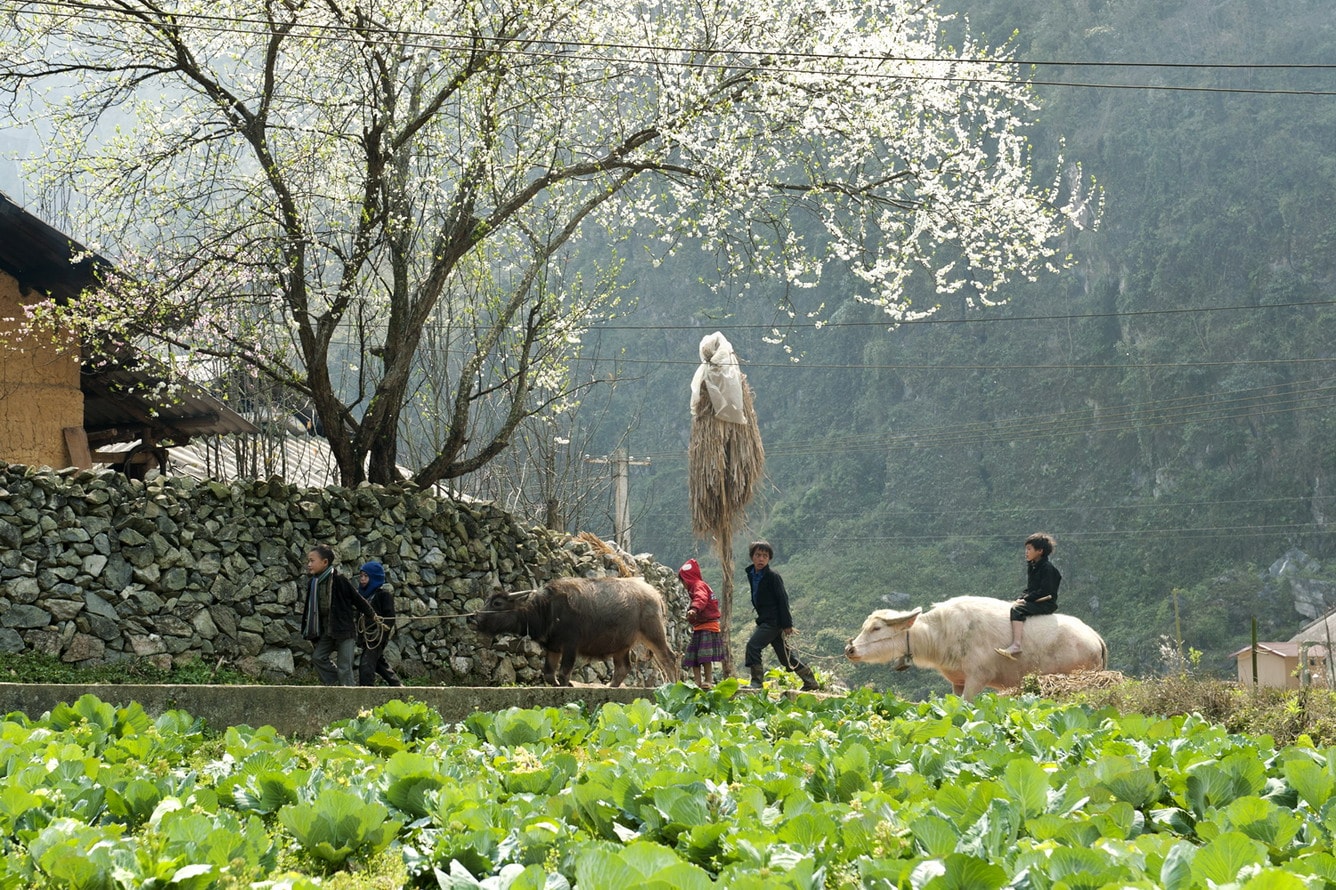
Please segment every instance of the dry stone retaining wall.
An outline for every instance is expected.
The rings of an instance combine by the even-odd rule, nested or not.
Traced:
[[[0,463],[0,653],[41,652],[74,664],[96,664],[143,657],[164,668],[195,660],[224,664],[266,681],[311,678],[310,647],[298,629],[299,587],[309,546],[326,542],[337,550],[341,570],[351,577],[368,558],[385,562],[402,617],[388,654],[404,675],[446,685],[500,685],[541,683],[541,648],[527,639],[501,636],[489,644],[467,628],[463,619],[492,591],[529,589],[555,577],[617,575],[634,559],[602,543],[521,526],[494,505],[447,500],[409,486],[303,489],[276,479],[221,482],[162,476],[144,483],[107,471],[48,471]],[[640,556],[633,567],[668,598],[669,640],[679,653],[690,635],[682,619],[687,599],[672,569]],[[607,680],[611,667],[595,661],[573,675],[585,683]],[[627,682],[656,683],[659,678],[647,658]]]

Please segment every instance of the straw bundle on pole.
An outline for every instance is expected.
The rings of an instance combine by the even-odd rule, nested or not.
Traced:
[[[757,423],[752,390],[740,370],[730,344],[721,333],[716,332],[702,339],[700,346],[702,363],[693,380],[691,434],[689,446],[688,484],[693,531],[698,537],[711,539],[723,570],[720,625],[725,649],[724,675],[733,675],[731,636],[733,588],[732,536],[745,524],[745,509],[760,484],[764,471],[764,450]]]

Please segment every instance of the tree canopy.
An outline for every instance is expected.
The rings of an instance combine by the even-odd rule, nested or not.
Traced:
[[[12,117],[50,127],[42,182],[81,196],[78,234],[117,262],[120,274],[75,305],[38,310],[35,317],[111,337],[157,342],[176,360],[311,402],[346,482],[397,480],[405,424],[418,424],[431,453],[411,469],[423,486],[474,472],[502,451],[523,419],[570,394],[565,363],[586,327],[620,307],[618,268],[628,244],[658,259],[691,241],[717,258],[718,276],[695,287],[740,288],[753,275],[773,275],[796,287],[814,286],[832,262],[851,272],[857,297],[885,308],[888,322],[933,311],[909,302],[905,285],[914,274],[971,305],[986,305],[1007,282],[1054,267],[1063,229],[1088,218],[1089,192],[1063,161],[1040,182],[1030,168],[1025,133],[1034,98],[1004,55],[965,38],[948,47],[940,16],[924,4],[888,0],[819,3],[799,11],[783,0],[613,2],[609,0],[210,0],[118,0],[76,6],[11,0],[0,38],[0,80]]]

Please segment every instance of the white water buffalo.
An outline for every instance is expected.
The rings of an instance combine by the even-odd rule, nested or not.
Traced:
[[[577,657],[614,659],[614,672],[609,686],[618,687],[630,671],[630,649],[639,642],[648,647],[668,683],[678,681],[678,662],[667,641],[663,595],[641,578],[564,578],[551,581],[541,589],[520,594],[496,593],[487,600],[482,610],[468,619],[468,624],[485,635],[512,633],[527,636],[542,645],[548,654],[543,678],[551,685],[570,686],[569,676]]]
[[[954,693],[970,700],[986,687],[1001,690],[1019,686],[1023,677],[1030,674],[1058,674],[1105,669],[1108,649],[1099,634],[1080,620],[1063,613],[1030,617],[1026,622],[1023,652],[1013,660],[1000,655],[996,650],[1010,644],[1009,600],[964,595],[937,604],[928,613],[917,607],[911,611],[876,610],[866,619],[859,633],[845,648],[849,661],[879,663],[896,662],[897,671],[913,665],[937,670],[952,684]]]

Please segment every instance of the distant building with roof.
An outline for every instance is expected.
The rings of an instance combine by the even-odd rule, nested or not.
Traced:
[[[139,477],[166,464],[166,444],[185,445],[202,435],[258,433],[260,428],[196,385],[171,378],[166,368],[148,356],[127,348],[99,353],[95,362],[88,344],[58,343],[23,332],[24,307],[49,298],[62,302],[75,301],[113,265],[13,202],[0,192],[0,391],[0,460],[34,466],[87,468],[103,463]]]
[[[1297,689],[1304,685],[1333,686],[1332,665],[1329,654],[1336,636],[1336,610],[1331,610],[1305,625],[1288,641],[1257,642],[1257,685],[1270,688]],[[1236,661],[1239,682],[1248,685],[1253,683],[1253,646],[1249,645],[1228,656]]]

